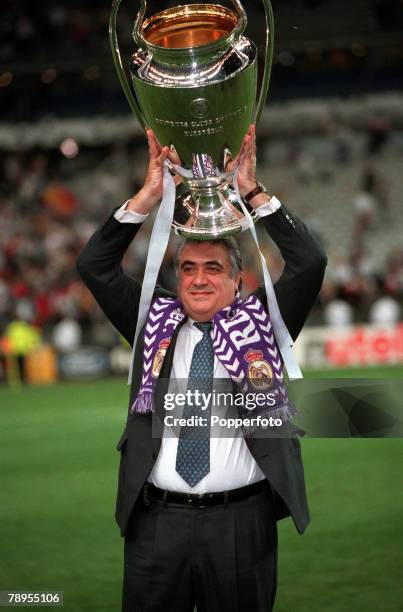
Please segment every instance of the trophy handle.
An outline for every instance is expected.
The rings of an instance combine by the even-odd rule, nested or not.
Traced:
[[[236,26],[233,31],[233,35],[241,35],[244,31],[247,25],[247,16],[245,11],[240,1],[241,0],[231,0],[232,4],[236,11],[239,18],[238,22]]]
[[[265,58],[265,63],[262,83],[255,116],[255,123],[257,124],[259,120],[267,97],[272,67],[274,51],[274,19],[272,6],[270,0],[262,0],[264,7],[266,19],[266,35]]]
[[[130,85],[123,67],[119,47],[116,28],[117,13],[122,0],[113,0],[111,13],[109,23],[109,34],[111,49],[115,67],[123,90],[132,111],[135,114],[144,130],[145,129],[146,121],[139,105],[131,90]],[[146,4],[145,0],[141,0],[141,8],[136,20],[136,24],[140,23],[144,16],[146,8]]]
[[[133,38],[136,43],[140,48],[144,49],[145,44],[145,40],[141,34],[141,26],[144,20],[145,12],[146,14],[147,5],[146,0],[140,0],[141,5],[138,13],[135,20],[132,34]]]

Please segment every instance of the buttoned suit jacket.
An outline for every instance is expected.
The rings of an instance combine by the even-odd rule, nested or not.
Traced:
[[[141,224],[122,224],[114,218],[114,212],[90,239],[77,259],[77,269],[83,280],[110,321],[122,336],[132,345],[136,326],[141,287],[139,283],[124,273],[121,264],[123,257]],[[303,223],[283,206],[279,210],[261,220],[267,232],[277,245],[285,262],[284,271],[275,285],[276,296],[283,319],[294,340],[298,336],[321,288],[326,264],[326,257],[321,246],[314,238]],[[291,515],[299,533],[303,533],[310,520],[306,494],[300,443],[297,437],[298,429],[290,426],[288,437],[266,438],[250,436],[245,439],[251,453],[270,484],[273,495],[276,520]],[[117,445],[121,454],[116,509],[116,519],[123,535],[140,492],[155,463],[161,443],[163,419],[129,412],[125,428]],[[156,388],[154,405],[160,416],[173,362],[176,340],[184,321],[176,329],[165,357]],[[135,353],[129,407],[133,403],[140,385],[143,363],[143,337],[141,333]],[[157,286],[154,297],[175,297],[175,295]],[[259,288],[255,293],[267,308],[264,288]]]

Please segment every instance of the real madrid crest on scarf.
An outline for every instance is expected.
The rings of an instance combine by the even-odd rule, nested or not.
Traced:
[[[269,390],[273,382],[273,372],[268,361],[264,360],[262,351],[249,349],[243,358],[248,362],[247,376],[250,383],[257,391],[265,391]]]
[[[262,406],[255,409],[254,414],[268,414],[286,421],[296,414],[296,409],[289,401],[283,379],[283,364],[274,335],[270,319],[261,302],[256,296],[252,295],[244,300],[237,297],[234,302],[214,315],[212,323],[212,335],[214,355],[224,366],[237,389],[254,393],[270,391],[275,400],[270,406]],[[158,378],[175,329],[186,316],[180,299],[159,298],[153,302],[146,322],[144,334],[144,357],[143,370],[140,389],[130,411],[140,414],[146,414],[154,411],[153,394],[155,383]]]
[[[157,351],[154,357],[152,367],[151,373],[154,378],[158,378],[162,367],[166,352],[169,346],[171,339],[169,338],[164,338],[160,343]]]

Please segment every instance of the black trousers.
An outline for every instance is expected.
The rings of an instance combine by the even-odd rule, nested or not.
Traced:
[[[268,612],[272,610],[276,593],[277,577],[277,529],[270,492],[268,488],[245,499],[229,501],[227,506],[219,505],[200,509],[155,501],[148,507],[139,498],[132,514],[125,538],[122,612],[193,612],[196,606],[198,612]]]

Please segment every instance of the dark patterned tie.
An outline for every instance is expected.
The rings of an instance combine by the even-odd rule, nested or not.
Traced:
[[[210,470],[210,428],[211,402],[209,402],[207,410],[202,410],[193,400],[192,405],[186,404],[183,411],[183,418],[187,419],[193,416],[202,416],[208,426],[183,426],[180,431],[176,460],[176,470],[185,481],[193,488]],[[195,326],[203,332],[203,338],[195,345],[190,368],[187,389],[193,391],[197,390],[201,393],[211,393],[213,388],[214,353],[210,332],[212,327],[211,321],[204,323],[195,323]],[[192,398],[196,397],[192,392]]]

